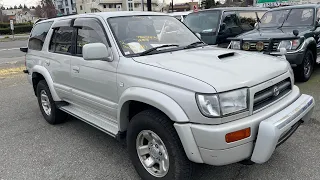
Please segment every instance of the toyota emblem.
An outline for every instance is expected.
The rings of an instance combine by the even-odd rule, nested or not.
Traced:
[[[273,89],[273,96],[275,96],[275,97],[279,95],[280,92],[277,86],[276,85]]]

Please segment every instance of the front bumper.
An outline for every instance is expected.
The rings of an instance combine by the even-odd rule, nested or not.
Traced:
[[[256,163],[264,163],[271,157],[277,145],[294,125],[300,121],[305,122],[309,121],[315,104],[313,97],[303,94],[296,99],[281,110],[267,116],[268,112],[273,111],[272,108],[279,108],[281,106],[279,102],[268,108],[251,116],[228,123],[217,125],[183,124],[175,124],[175,126],[183,145],[187,155],[191,161],[213,165],[225,165],[241,161],[246,159],[250,159]],[[225,134],[249,127],[251,128],[251,136],[242,140],[230,143],[225,143]],[[281,103],[286,103],[285,98]]]

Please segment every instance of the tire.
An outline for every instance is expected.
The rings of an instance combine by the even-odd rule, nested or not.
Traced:
[[[297,80],[301,82],[305,82],[309,80],[313,71],[315,62],[313,54],[311,50],[306,50],[305,54],[303,58],[302,64],[297,67],[296,70],[296,76]]]
[[[132,118],[128,128],[127,135],[127,144],[129,155],[134,166],[136,170],[142,179],[147,180],[186,180],[190,179],[193,173],[194,165],[187,157],[185,153],[182,145],[178,135],[174,128],[171,120],[165,115],[161,112],[156,110],[150,109],[151,110],[146,110],[139,113]],[[158,153],[160,154],[161,150],[167,150],[162,152],[162,156],[159,156],[158,162],[164,162],[161,164],[165,164],[168,170],[166,172],[162,173],[158,171],[158,175],[154,175],[150,173],[140,159],[137,149],[139,142],[145,143],[149,148],[149,155],[147,155],[143,158],[152,157],[156,157]],[[143,134],[149,134],[145,137],[156,137],[156,141],[148,141],[146,138],[141,141],[140,137],[144,137]],[[154,167],[157,169],[160,169],[160,163],[155,163]],[[168,161],[165,160],[167,155]],[[152,136],[150,133],[156,134]],[[153,142],[152,146],[149,142]],[[157,143],[159,148],[157,150]]]
[[[41,112],[47,122],[51,124],[58,124],[64,122],[68,116],[66,113],[57,108],[57,107],[52,97],[51,93],[47,84],[45,80],[41,80],[37,85],[37,89],[36,90],[38,102]],[[46,102],[47,105],[43,105],[42,100]]]

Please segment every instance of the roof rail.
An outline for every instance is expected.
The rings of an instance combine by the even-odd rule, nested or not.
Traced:
[[[39,22],[47,19],[48,18],[41,18],[37,19],[34,23],[35,24]]]

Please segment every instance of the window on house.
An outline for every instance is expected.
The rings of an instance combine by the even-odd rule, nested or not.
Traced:
[[[69,8],[66,8],[66,12],[68,16],[69,13]]]
[[[112,4],[109,4],[109,8],[112,8]]]
[[[128,2],[128,9],[129,11],[133,11],[133,3],[132,2]]]
[[[52,22],[44,22],[46,23],[42,23],[36,24],[31,33],[29,41],[28,46],[29,49],[41,51],[47,34],[52,24]]]
[[[66,54],[71,54],[72,52],[72,42],[71,37],[72,39],[73,28],[71,27],[60,27],[55,29],[51,39],[50,44],[49,51],[52,52]]]
[[[106,5],[103,5],[103,8],[106,8]]]
[[[82,5],[80,5],[80,10],[83,10]]]
[[[68,6],[68,0],[65,0],[65,6]]]

